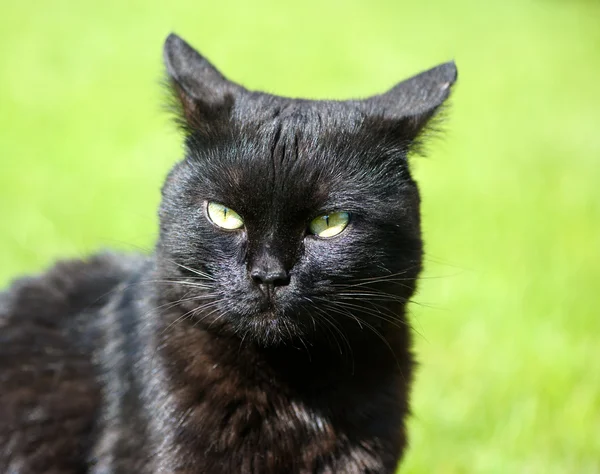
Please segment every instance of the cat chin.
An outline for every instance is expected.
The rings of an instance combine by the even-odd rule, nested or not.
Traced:
[[[252,316],[247,316],[237,322],[235,330],[236,334],[242,339],[266,347],[271,347],[284,345],[293,343],[307,336],[306,328],[303,324],[299,324],[297,320],[293,320],[286,316],[279,314],[275,311],[265,311]]]

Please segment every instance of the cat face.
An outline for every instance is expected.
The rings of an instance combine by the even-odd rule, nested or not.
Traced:
[[[417,133],[433,112],[429,110],[398,119],[382,114],[381,95],[370,103],[293,100],[248,91],[226,80],[180,38],[170,36],[166,46],[166,62],[180,103],[186,134],[187,157],[170,174],[163,189],[159,257],[164,278],[187,281],[173,292],[195,322],[213,330],[231,332],[265,345],[318,334],[324,324],[350,331],[361,329],[363,324],[375,326],[390,323],[412,294],[421,264],[422,247],[420,234],[418,192],[407,167],[406,154]]]

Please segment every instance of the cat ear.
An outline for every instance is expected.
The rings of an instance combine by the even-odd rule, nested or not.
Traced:
[[[388,126],[393,127],[401,139],[411,141],[415,139],[450,95],[451,89],[457,78],[457,69],[454,62],[448,62],[414,76],[398,84],[387,92],[364,100],[363,103],[367,108],[369,114],[382,119]]]
[[[167,38],[164,45],[164,60],[172,90],[181,108],[184,125],[200,131],[207,131],[219,122],[228,118],[230,111],[235,99],[235,95],[244,90],[242,87],[228,80],[211,64],[185,41],[175,34],[170,34]]]

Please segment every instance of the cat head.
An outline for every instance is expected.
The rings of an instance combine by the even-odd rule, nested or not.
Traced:
[[[422,259],[418,189],[410,174],[407,157],[427,124],[444,103],[457,76],[454,63],[444,64],[404,81],[385,93],[362,100],[320,101],[286,98],[248,90],[226,78],[181,38],[170,34],[165,43],[164,56],[170,84],[185,134],[186,158],[175,166],[165,182],[160,213],[160,235],[157,253],[161,277],[182,282],[170,288],[171,297],[179,299],[196,325],[246,338],[265,345],[283,343],[291,339],[316,337],[324,331],[360,332],[365,325],[380,327],[402,317],[405,303],[413,294]]]

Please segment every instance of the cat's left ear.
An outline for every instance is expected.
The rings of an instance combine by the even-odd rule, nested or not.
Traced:
[[[243,87],[227,79],[205,58],[180,37],[171,33],[167,38],[164,45],[164,60],[172,89],[181,107],[182,117],[188,127],[201,132],[208,132],[220,124],[227,121],[236,95],[244,91]]]
[[[361,101],[367,112],[370,116],[382,119],[388,128],[393,128],[400,139],[411,141],[415,139],[443,104],[450,94],[452,85],[457,81],[457,69],[454,62],[448,62],[414,76],[400,83],[385,93]]]

